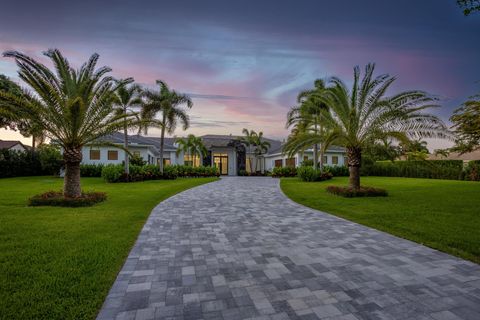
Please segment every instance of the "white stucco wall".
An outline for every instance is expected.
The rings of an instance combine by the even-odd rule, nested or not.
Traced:
[[[327,158],[327,162],[323,165],[334,166],[343,166],[345,163],[345,157],[344,153],[340,152],[334,152],[330,151],[324,154]],[[270,156],[265,156],[265,170],[272,171],[275,166],[275,160],[283,159],[282,166],[286,166],[286,162],[287,156],[280,154],[276,155]],[[307,156],[309,160],[313,160],[313,152],[305,152],[303,155],[299,153],[295,157],[295,165],[298,166],[304,161],[304,156]],[[338,164],[334,165],[332,161],[333,156],[338,156]]]
[[[26,147],[25,149],[21,144],[17,144],[8,149],[10,150],[24,152],[22,151],[26,151]]]
[[[109,146],[95,147],[86,146],[82,148],[82,157],[83,155],[82,163],[85,164],[120,164],[124,161],[125,157],[125,151],[122,149]],[[129,147],[129,151],[133,154],[135,152],[139,152],[144,161],[148,161],[150,155],[150,164],[156,164],[156,158],[152,151],[145,147],[137,147],[133,146]],[[90,159],[90,150],[100,150],[100,159],[96,160]],[[118,156],[117,160],[108,160],[108,150],[114,150],[118,152]]]

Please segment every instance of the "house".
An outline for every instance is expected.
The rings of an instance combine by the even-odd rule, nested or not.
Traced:
[[[299,166],[304,160],[313,160],[313,150],[307,150],[290,158],[282,153],[282,142],[278,140],[263,138],[270,143],[270,147],[266,154],[259,155],[255,154],[254,147],[245,145],[239,136],[227,135],[205,135],[200,137],[208,152],[203,158],[196,157],[180,152],[177,156],[177,145],[174,138],[165,138],[164,143],[163,161],[165,165],[174,164],[186,164],[194,166],[204,165],[217,167],[222,175],[237,175],[242,171],[248,172],[255,171],[271,171],[274,167],[285,166]],[[98,143],[85,146],[82,151],[83,158],[82,163],[87,164],[121,164],[125,157],[125,152],[122,148],[124,136],[120,133],[115,133],[104,137],[101,141],[109,144],[104,146]],[[160,160],[160,137],[147,137],[139,135],[128,135],[129,150],[132,154],[140,156],[149,164],[158,164]],[[325,154],[324,165],[343,165],[345,161],[345,149],[333,146]],[[114,146],[119,144],[120,148]]]
[[[23,152],[28,150],[28,147],[24,145],[19,141],[13,140],[0,140],[0,150],[6,149],[11,150]]]
[[[430,160],[462,160],[465,164],[471,161],[480,160],[480,149],[467,153],[461,154],[457,152],[452,152],[450,153],[446,156],[431,154],[429,154],[427,159]]]

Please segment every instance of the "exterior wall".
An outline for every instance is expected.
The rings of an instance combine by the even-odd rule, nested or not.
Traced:
[[[342,166],[346,164],[345,157],[345,153],[341,152],[333,152],[329,151],[324,154],[327,158],[327,162],[324,162],[324,165],[333,166]],[[285,167],[286,163],[287,156],[280,154],[269,156],[265,156],[265,170],[272,171],[275,166],[275,160],[282,160],[282,166]],[[308,157],[309,160],[313,160],[313,152],[305,152],[302,156],[300,153],[295,156],[295,165],[298,166],[304,161],[304,156]],[[338,159],[338,164],[334,165],[332,162],[332,157],[337,155]]]
[[[234,176],[238,174],[237,171],[237,160],[236,151],[232,148],[213,148],[211,149],[212,153],[211,166],[214,166],[213,158],[215,153],[226,153],[228,157],[228,175],[230,176]]]
[[[86,146],[82,148],[82,154],[83,158],[82,160],[82,164],[120,164],[124,162],[125,156],[125,151],[121,149],[109,146],[94,147]],[[135,152],[139,152],[144,161],[148,161],[150,157],[150,164],[156,164],[155,156],[149,148],[145,147],[138,147],[132,146],[128,148],[132,154]],[[100,150],[100,160],[94,160],[90,159],[90,150]],[[114,150],[118,152],[118,156],[117,160],[108,160],[108,150]]]
[[[10,150],[23,152],[26,151],[26,147],[25,149],[21,144],[17,144],[8,149]]]

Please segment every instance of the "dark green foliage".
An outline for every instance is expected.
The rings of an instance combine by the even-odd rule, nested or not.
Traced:
[[[50,191],[31,197],[28,201],[28,206],[49,206],[72,207],[87,207],[106,200],[107,196],[105,192],[82,192],[81,196],[76,198],[70,198],[64,197],[62,191]]]
[[[104,164],[81,164],[80,167],[80,173],[81,177],[101,177],[103,166],[104,168]]]
[[[328,180],[332,179],[333,175],[329,172],[323,172],[323,173],[318,170],[316,170],[312,167],[308,166],[300,166],[297,170],[298,177],[304,181],[308,182],[312,182]]]
[[[309,166],[313,167],[313,160],[309,159],[306,159],[308,160],[303,160],[305,161],[301,162],[301,166]]]
[[[42,170],[44,174],[54,175],[58,175],[60,170],[63,165],[63,158],[58,147],[51,145],[44,144],[39,146],[37,151]]]
[[[202,166],[196,167],[181,165],[173,165],[175,166],[170,166],[175,168],[179,177],[210,177],[217,176],[217,178],[220,174],[218,170],[218,168],[214,167]]]
[[[10,177],[27,176],[33,176],[44,175],[45,173],[42,169],[41,163],[37,153],[32,151],[18,151],[14,150],[2,149],[0,152],[0,178]]]
[[[133,156],[129,158],[129,164],[134,165],[140,166],[144,166],[146,163],[140,155],[133,155]]]
[[[120,180],[123,174],[124,174],[124,170],[123,165],[118,165],[110,164],[104,166],[101,173],[101,177],[107,182],[113,183],[116,182],[120,182]]]
[[[463,180],[476,181],[480,181],[480,160],[475,160],[477,161],[470,161],[464,169],[463,176]]]
[[[365,165],[362,169],[362,175],[367,176],[381,176],[400,177],[419,178],[442,179],[457,180],[462,178],[463,162],[460,160],[437,160],[433,161],[397,161],[393,162],[389,161],[378,161],[370,165]]]
[[[360,188],[356,189],[349,186],[329,186],[326,188],[327,192],[340,196],[349,198],[358,197],[386,197],[388,194],[386,190],[384,189],[369,187],[361,186]]]
[[[238,176],[270,176],[271,174],[272,173],[268,171],[260,172],[261,171],[253,172],[248,172],[245,170],[239,170],[238,172]]]
[[[334,177],[347,176],[349,176],[349,171],[347,166],[324,166],[324,171],[327,172],[331,173]]]
[[[293,177],[297,176],[297,168],[293,167],[274,167],[272,171],[272,177],[278,178],[279,177]]]

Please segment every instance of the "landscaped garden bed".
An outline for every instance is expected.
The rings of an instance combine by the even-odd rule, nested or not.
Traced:
[[[73,198],[68,197],[64,197],[63,192],[61,191],[49,191],[29,198],[28,203],[29,206],[49,206],[72,207],[87,207],[104,201],[108,198],[105,192],[82,192],[81,196]]]

